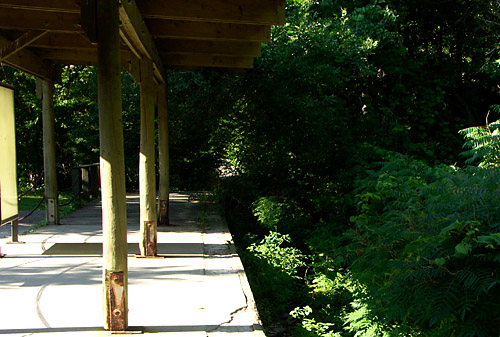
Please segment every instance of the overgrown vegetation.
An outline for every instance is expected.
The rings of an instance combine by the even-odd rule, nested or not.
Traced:
[[[260,309],[270,335],[293,336],[493,336],[499,334],[496,299],[498,289],[498,246],[495,240],[498,234],[498,126],[496,122],[483,127],[465,127],[482,124],[491,105],[498,103],[498,36],[488,23],[498,22],[495,3],[486,1],[463,2],[321,1],[297,1],[288,5],[289,23],[284,27],[275,29],[273,42],[267,46],[256,70],[243,77],[244,90],[215,133],[223,146],[215,149],[239,174],[220,181],[218,195],[246,260]],[[294,274],[281,266],[285,255],[298,258],[287,267],[296,265]],[[461,130],[466,150],[461,157],[463,139],[456,133]],[[498,111],[492,108],[489,119],[498,117]]]
[[[271,42],[263,46],[262,56],[255,63],[255,68],[242,74],[171,72],[169,94],[172,187],[183,189],[214,189],[216,202],[231,226],[269,336],[498,336],[500,332],[498,316],[500,223],[499,126],[499,112],[500,54],[499,7],[497,1],[292,0],[287,2],[287,24],[273,29]],[[59,170],[64,175],[72,165],[98,161],[95,71],[90,68],[66,67],[56,91],[56,116]],[[34,81],[23,74],[7,71],[5,77],[17,85],[16,110],[19,143],[20,177],[36,178],[42,167],[39,143],[41,138],[40,103],[35,94]],[[138,85],[124,73],[124,125],[126,153],[138,153]],[[128,188],[137,185],[137,155],[126,156]]]

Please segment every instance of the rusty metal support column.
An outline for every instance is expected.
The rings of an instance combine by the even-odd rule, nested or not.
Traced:
[[[140,229],[141,235],[140,248],[141,256],[157,256],[156,193],[155,156],[155,147],[154,126],[156,89],[153,77],[153,68],[152,61],[147,59],[142,59],[140,65],[140,77],[141,81],[140,85],[141,115],[140,138],[139,178],[140,198]]]
[[[157,99],[158,109],[158,136],[159,142],[158,146],[159,154],[159,201],[158,224],[160,226],[164,226],[169,225],[169,186],[170,188],[169,179],[169,145],[168,122],[168,103],[167,88],[166,84],[160,84],[158,87],[158,95]]]
[[[43,130],[43,144],[44,166],[45,200],[45,208],[47,224],[59,224],[58,186],[57,185],[56,158],[55,133],[55,124],[53,100],[53,85],[52,81],[44,79],[42,82],[42,108]]]
[[[128,328],[127,265],[127,230],[126,207],[124,151],[121,96],[121,76],[120,45],[118,0],[101,0],[96,2],[97,9],[98,43],[98,94],[99,116],[101,188],[103,232],[103,288],[105,324],[103,328],[114,331],[122,331]]]

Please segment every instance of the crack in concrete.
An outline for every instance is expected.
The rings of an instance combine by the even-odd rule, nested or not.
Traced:
[[[242,311],[244,311],[248,308],[248,304],[246,304],[246,305],[236,309],[237,310],[232,311],[229,315],[230,316],[229,320],[223,322],[219,324],[214,328],[210,330],[207,331],[207,335],[209,333],[217,332],[217,330],[221,328],[223,325],[232,323],[235,317],[235,315]],[[246,300],[246,295],[245,298]]]
[[[245,305],[236,309],[229,314],[230,317],[229,320],[223,322],[219,324],[215,328],[208,331],[207,330],[207,334],[215,332],[225,325],[231,324],[235,318],[235,317],[238,313],[247,311],[249,306],[248,296],[244,290],[243,283],[243,279],[242,281],[241,275],[238,275],[238,278],[242,287],[242,291],[245,301]]]
[[[210,269],[207,263],[210,258],[229,258],[233,261],[228,261],[230,265],[229,269],[233,271],[237,275],[244,299],[244,305],[232,311],[229,315],[229,319],[217,325],[212,329],[205,331],[208,337],[229,331],[231,325],[234,321],[239,322],[242,317],[238,317],[238,314],[246,313],[252,322],[249,326],[233,326],[238,331],[242,328],[245,329],[240,331],[248,332],[252,331],[255,333],[261,325],[257,312],[251,312],[257,310],[253,298],[245,273],[244,268],[241,263],[233,242],[232,238],[228,232],[229,238],[224,235],[218,235],[212,232],[217,230],[217,225],[211,226],[202,221],[202,238],[204,245],[204,254],[206,259],[204,262],[204,275]],[[222,249],[210,251],[207,247],[207,241],[212,242],[215,234],[217,241],[221,239],[225,248],[222,255]]]

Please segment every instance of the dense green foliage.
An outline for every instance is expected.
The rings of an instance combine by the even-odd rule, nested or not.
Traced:
[[[480,167],[486,168],[497,167],[500,165],[500,140],[499,136],[500,130],[500,125],[498,121],[489,124],[487,123],[485,127],[471,127],[460,131],[460,133],[466,137],[466,142],[464,146],[467,150],[463,152],[463,155],[469,157],[466,161],[467,164],[476,164]],[[494,106],[495,110],[498,110],[499,106]]]
[[[97,76],[95,68],[76,66],[66,66],[61,68],[61,79],[54,87],[54,104],[56,147],[59,184],[61,189],[71,188],[71,167],[80,165],[99,162],[99,146],[97,100]],[[43,169],[42,126],[42,112],[41,99],[37,97],[36,82],[34,78],[18,71],[4,68],[0,80],[4,81],[13,85],[15,89],[15,110],[17,143],[18,177],[23,185],[34,182]],[[122,79],[124,136],[127,140],[125,145],[127,154],[138,152],[139,144],[139,130],[138,126],[139,112],[139,105],[138,86],[129,74],[123,73]],[[128,155],[126,159],[127,175],[127,182],[134,187],[138,178],[138,159]]]
[[[355,226],[344,235],[351,243],[341,251],[353,275],[368,288],[364,300],[372,309],[370,314],[390,324],[405,325],[436,336],[492,336],[498,334],[498,306],[495,299],[500,293],[500,249],[500,214],[497,207],[500,202],[500,176],[497,170],[470,168],[461,170],[452,167],[440,166],[431,168],[420,162],[401,157],[394,156],[358,183],[358,193],[356,197],[358,212],[352,220]]]
[[[219,158],[239,174],[219,182],[218,196],[241,247],[249,246],[259,262],[265,258],[274,271],[274,275],[248,257],[249,272],[264,319],[274,334],[306,336],[498,336],[497,306],[494,299],[498,293],[497,236],[498,174],[492,167],[498,165],[497,123],[481,128],[463,128],[483,123],[490,106],[498,102],[498,35],[494,28],[497,19],[496,4],[488,1],[453,2],[377,1],[297,1],[288,5],[288,25],[273,29],[273,41],[266,46],[255,70],[242,76],[242,88],[235,86],[230,96],[235,105],[220,120],[213,142]],[[298,249],[299,263],[293,278],[287,268],[278,268],[287,249]],[[290,239],[279,247],[266,236],[271,230],[271,237],[283,235]],[[460,156],[463,140],[457,133],[459,129],[466,138],[466,156]],[[453,167],[466,164],[480,164],[481,169]],[[282,319],[286,306],[292,312],[288,322]],[[492,108],[490,117],[498,117],[498,111]],[[294,296],[282,289],[292,289]]]
[[[498,320],[500,221],[499,122],[488,123],[499,118],[500,49],[499,8],[497,0],[396,1],[386,0],[288,0],[286,25],[272,28],[272,40],[263,46],[262,57],[255,60],[255,68],[242,74],[171,72],[169,80],[169,111],[172,187],[182,189],[213,189],[216,200],[227,219],[240,250],[269,336],[499,336]],[[98,161],[98,138],[95,69],[64,66],[60,83],[56,85],[56,118],[59,172],[66,183],[70,166]],[[16,86],[16,122],[18,127],[20,179],[33,179],[42,169],[40,104],[32,77],[8,70],[1,76]],[[129,75],[123,74],[123,110],[128,188],[136,188],[139,138],[138,87]]]

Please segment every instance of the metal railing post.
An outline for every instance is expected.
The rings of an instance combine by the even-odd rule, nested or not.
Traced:
[[[18,219],[16,219],[11,221],[11,242],[14,243],[18,243]]]
[[[79,168],[75,167],[73,167],[71,171],[72,173],[72,194],[74,199],[78,198],[79,195],[81,190],[81,172]]]

